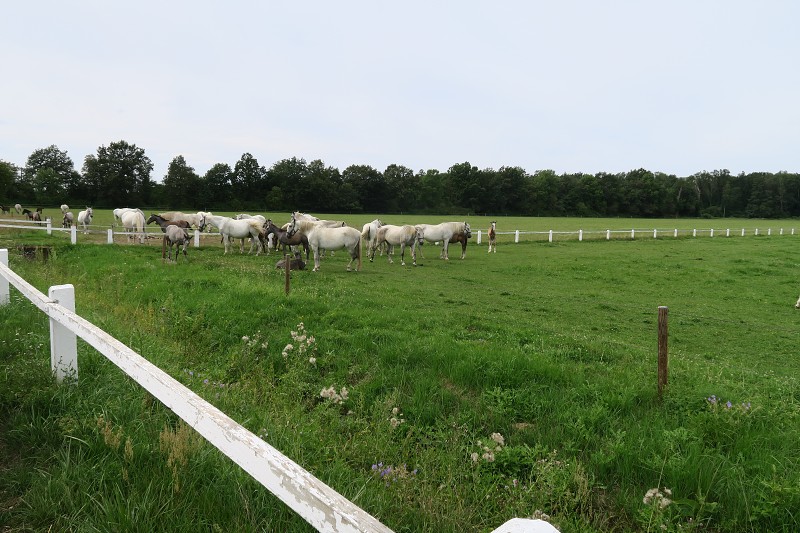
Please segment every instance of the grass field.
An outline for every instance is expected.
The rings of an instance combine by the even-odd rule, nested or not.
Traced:
[[[43,236],[16,230],[0,230],[0,247],[10,248],[12,268],[44,292],[52,284],[75,284],[77,312],[123,341],[396,531],[489,531],[515,516],[547,516],[563,531],[796,531],[800,526],[798,339],[798,235],[788,235],[793,221],[633,221],[629,219],[514,219],[498,219],[499,231],[707,228],[748,228],[748,237],[565,241],[501,239],[495,255],[471,243],[465,260],[440,261],[437,249],[427,244],[420,267],[390,265],[381,256],[357,273],[344,272],[345,252],[323,260],[321,272],[293,272],[291,294],[284,296],[283,273],[273,270],[277,256],[226,256],[210,237],[181,264],[163,264],[155,246],[68,245],[64,235]],[[0,310],[0,417],[1,423],[0,526],[14,530],[305,530],[309,527],[90,348],[79,343],[80,382],[74,387],[55,387],[49,375],[48,332],[45,317],[13,291],[11,304]],[[670,384],[662,402],[656,396],[657,306],[669,306]],[[21,243],[53,243],[55,253],[48,263],[22,259],[15,249]],[[380,217],[390,223],[437,222],[432,217],[400,217]],[[358,226],[376,217],[328,215]],[[472,217],[473,231],[487,228],[489,219]],[[97,224],[111,223],[108,211],[95,217]]]

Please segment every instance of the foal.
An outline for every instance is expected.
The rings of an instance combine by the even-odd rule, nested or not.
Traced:
[[[492,221],[487,233],[488,234],[489,244],[488,252],[486,253],[491,253],[493,250],[496,254],[496,222]]]

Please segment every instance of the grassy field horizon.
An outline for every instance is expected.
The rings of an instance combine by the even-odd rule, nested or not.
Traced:
[[[750,221],[747,238],[619,239],[501,242],[495,255],[471,241],[465,260],[442,261],[429,244],[419,267],[391,265],[381,256],[357,273],[344,272],[345,253],[324,259],[321,272],[293,272],[291,294],[283,295],[283,274],[273,268],[275,256],[224,255],[216,244],[189,249],[189,261],[166,265],[149,245],[69,245],[67,241],[19,230],[0,230],[0,248],[9,247],[11,267],[45,293],[51,284],[74,283],[78,313],[111,333],[396,531],[490,531],[514,516],[545,516],[563,531],[795,531],[800,525],[795,509],[800,508],[800,387],[798,380],[797,248],[789,221]],[[85,344],[79,347],[80,382],[74,387],[55,387],[49,374],[47,319],[12,290],[12,304],[0,309],[0,405],[2,454],[7,456],[0,478],[1,525],[12,529],[124,529],[308,531],[304,522],[182,425],[171,414]],[[669,307],[670,382],[663,402],[656,395],[657,308]],[[49,262],[25,260],[15,249],[22,242],[52,243],[54,251]],[[523,231],[546,231],[547,225],[588,219],[509,220]],[[306,353],[288,349],[302,330],[316,340]],[[460,217],[386,217],[385,222],[426,222]],[[320,393],[331,387],[349,392],[341,404]],[[330,215],[356,226],[373,218]],[[603,231],[613,219],[598,219],[591,226]],[[489,219],[466,217],[475,228]]]

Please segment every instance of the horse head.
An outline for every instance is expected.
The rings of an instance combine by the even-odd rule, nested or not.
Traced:
[[[466,238],[471,238],[471,232],[470,225],[465,220],[464,225],[464,231]]]
[[[421,246],[424,245],[424,227],[419,226],[415,226],[417,244]]]
[[[202,232],[204,229],[207,223],[206,222],[206,218],[205,214],[200,214],[200,219],[198,225],[198,231]]]
[[[297,219],[294,212],[292,215],[291,221],[288,227],[287,226],[287,231],[286,235],[291,238],[297,231],[298,230],[297,225]]]

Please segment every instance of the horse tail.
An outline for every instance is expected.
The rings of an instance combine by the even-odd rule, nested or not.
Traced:
[[[359,240],[356,249],[358,262],[357,271],[360,271],[362,267],[362,252],[361,254],[362,241],[361,236],[359,236]]]
[[[371,224],[366,224],[363,229],[362,233],[361,234],[362,239],[368,239],[370,238]]]

